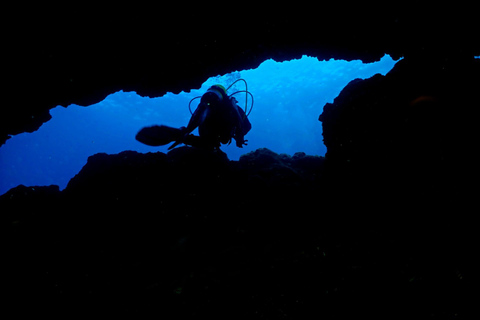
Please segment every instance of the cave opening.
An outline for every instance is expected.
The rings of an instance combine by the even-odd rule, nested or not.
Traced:
[[[380,61],[366,64],[359,60],[349,61],[339,60],[319,61],[315,58],[304,56],[300,59],[282,62],[267,60],[255,69],[234,72],[208,79],[201,88],[178,94],[169,93],[159,98],[142,97],[133,92],[120,91],[110,95],[99,103],[86,107],[71,105],[67,108],[59,107],[50,110],[52,119],[34,133],[25,133],[12,137],[0,149],[0,195],[20,184],[28,186],[57,185],[63,190],[69,181],[85,164],[89,156],[100,152],[112,154],[127,150],[142,152],[167,152],[167,147],[148,147],[136,141],[135,135],[142,127],[157,124],[163,124],[175,127],[186,126],[190,117],[188,103],[192,98],[203,94],[209,86],[218,83],[227,86],[237,79],[242,78],[248,82],[248,88],[255,98],[253,110],[249,118],[253,127],[246,137],[248,145],[241,149],[232,144],[221,148],[231,160],[238,160],[241,155],[260,148],[265,147],[277,153],[293,154],[297,152],[322,156],[327,152],[323,143],[321,123],[317,120],[325,104],[332,101],[351,80],[358,78],[368,78],[378,73],[385,75],[397,62],[386,54]],[[244,105],[245,97],[240,94],[237,98],[240,106]],[[240,82],[235,89],[243,90]]]

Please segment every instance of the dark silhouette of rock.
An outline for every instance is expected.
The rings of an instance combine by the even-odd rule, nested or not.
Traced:
[[[183,147],[167,153],[140,154],[128,151],[115,155],[98,154],[93,156],[62,192],[54,187],[18,187],[1,196],[2,228],[7,239],[3,259],[6,263],[4,290],[8,293],[9,305],[21,314],[74,314],[149,315],[188,317],[237,315],[241,317],[317,316],[342,317],[379,312],[382,316],[395,309],[397,315],[428,315],[437,312],[439,317],[463,312],[462,302],[467,296],[464,277],[469,260],[462,238],[452,241],[452,235],[433,238],[438,233],[424,230],[420,234],[410,227],[399,232],[392,223],[403,218],[388,208],[383,218],[372,225],[365,211],[371,208],[366,204],[338,205],[337,200],[354,201],[347,187],[338,198],[339,189],[331,190],[325,159],[298,153],[293,156],[279,155],[265,148],[245,155],[238,161],[229,161],[224,154]],[[346,207],[355,211],[347,213],[338,210]]]
[[[262,149],[243,156],[239,161],[229,161],[223,153],[209,153],[182,147],[167,154],[124,152],[116,155],[96,154],[61,193],[57,187],[17,187],[0,197],[3,266],[2,285],[4,304],[17,315],[158,316],[168,318],[217,317],[310,318],[445,318],[466,317],[471,306],[477,235],[472,218],[475,198],[476,120],[479,61],[472,58],[480,54],[474,19],[465,7],[459,15],[451,5],[445,10],[400,8],[387,14],[363,6],[350,15],[342,2],[340,11],[325,5],[322,14],[301,6],[249,11],[248,23],[233,28],[231,15],[219,16],[216,9],[199,16],[197,8],[177,10],[169,6],[165,13],[130,7],[106,12],[79,8],[74,18],[55,7],[48,16],[36,10],[34,18],[21,9],[21,17],[9,19],[29,33],[12,32],[4,40],[4,104],[0,121],[0,142],[19,132],[33,131],[49,119],[48,110],[56,105],[91,104],[118,90],[134,90],[142,95],[154,96],[198,87],[208,76],[255,67],[268,58],[287,60],[306,54],[322,58],[377,60],[387,52],[395,58],[404,57],[387,76],[352,81],[321,115],[327,154],[325,159],[299,153],[291,157]]]
[[[9,252],[4,258],[11,262],[9,270],[10,296],[20,304],[39,302],[34,305],[44,311],[51,310],[53,301],[64,298],[66,303],[58,312],[86,303],[85,310],[106,310],[114,306],[118,312],[134,312],[138,308],[152,313],[151,304],[155,301],[164,301],[163,313],[170,314],[185,304],[191,305],[179,313],[185,315],[203,312],[197,308],[226,310],[230,306],[239,306],[251,300],[251,286],[262,279],[256,272],[265,273],[278,257],[261,258],[264,252],[269,252],[271,246],[284,246],[277,243],[284,235],[289,248],[303,237],[296,231],[301,220],[309,218],[312,202],[306,202],[318,189],[324,158],[298,154],[294,156],[278,155],[264,148],[246,155],[239,161],[229,161],[225,154],[182,147],[165,154],[157,153],[140,154],[128,151],[115,155],[98,154],[89,158],[87,163],[62,192],[56,187],[16,187],[0,198],[3,225],[8,239]],[[106,296],[100,305],[90,301]]]
[[[326,105],[320,118],[324,131],[324,141],[328,151],[326,157],[330,167],[329,173],[336,176],[332,180],[344,185],[354,185],[353,189],[365,189],[364,183],[368,182],[372,186],[371,192],[380,194],[390,200],[400,197],[419,199],[419,204],[429,202],[440,204],[436,201],[440,198],[453,200],[450,204],[456,206],[467,201],[457,199],[457,196],[471,194],[468,179],[474,169],[476,135],[474,110],[470,107],[479,103],[475,88],[480,85],[477,75],[480,71],[480,61],[476,59],[437,59],[430,57],[419,59],[407,58],[397,63],[393,70],[385,76],[377,75],[369,79],[352,81],[331,104]]]

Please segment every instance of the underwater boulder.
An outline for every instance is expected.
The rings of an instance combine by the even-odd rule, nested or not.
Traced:
[[[266,183],[266,185],[276,188],[282,188],[282,186],[300,183],[303,178],[291,164],[291,157],[284,154],[278,154],[266,148],[261,148],[241,156],[238,162],[247,169],[250,175],[260,179]]]
[[[326,160],[327,184],[339,203],[351,204],[342,211],[350,211],[366,208],[363,212],[375,212],[373,221],[396,220],[396,228],[399,232],[405,228],[411,228],[408,222],[414,219],[419,230],[434,221],[440,225],[449,225],[455,220],[458,228],[468,228],[468,215],[463,209],[471,205],[472,198],[467,176],[475,170],[473,147],[476,140],[473,105],[480,103],[476,88],[480,86],[480,60],[469,57],[446,59],[428,56],[419,58],[407,57],[401,61],[385,76],[378,75],[369,79],[352,81],[342,91],[332,104],[327,104],[319,119],[322,123],[324,140],[327,149]],[[461,212],[463,223],[453,217],[453,212]],[[450,214],[439,216],[433,212],[445,212]],[[391,208],[387,214],[385,208]]]

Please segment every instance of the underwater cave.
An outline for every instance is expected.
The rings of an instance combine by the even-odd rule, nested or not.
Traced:
[[[227,87],[238,78],[246,79],[255,98],[254,112],[249,116],[254,128],[247,136],[248,145],[239,150],[234,144],[221,146],[230,160],[238,160],[241,155],[263,147],[279,154],[294,155],[297,151],[312,155],[325,156],[326,149],[323,143],[321,124],[318,119],[326,103],[331,102],[351,80],[368,78],[378,73],[385,75],[396,62],[387,55],[378,62],[365,64],[360,61],[319,61],[314,58],[304,56],[300,59],[284,62],[266,61],[257,68],[210,78],[198,89],[176,94],[169,93],[159,98],[141,97],[134,92],[118,92],[110,95],[100,102],[87,108],[72,104],[66,109],[60,106],[50,111],[52,119],[33,133],[25,133],[12,137],[0,149],[0,195],[17,185],[36,186],[58,185],[62,191],[71,178],[80,171],[89,156],[99,153],[113,154],[128,150],[140,152],[168,152],[167,147],[148,147],[134,140],[135,135],[142,127],[155,124],[162,124],[175,127],[185,126],[189,120],[188,103],[193,97],[202,95],[211,85],[218,83]],[[240,106],[245,107],[244,94],[236,94]],[[239,84],[229,92],[245,89]]]
[[[13,10],[3,43],[4,99],[0,121],[1,190],[0,201],[1,225],[4,238],[2,288],[6,312],[33,317],[81,315],[183,318],[375,318],[466,318],[475,305],[472,292],[478,239],[474,220],[477,140],[476,109],[479,104],[480,66],[476,10],[464,7],[373,7],[336,2],[314,9],[297,4],[257,8],[246,5],[221,16],[204,3],[190,5],[170,3],[168,8],[148,8],[138,5],[93,8],[83,3],[74,10],[44,5]],[[142,146],[133,139],[136,132],[146,124],[184,125],[189,118],[188,101],[202,92],[205,81],[226,82],[244,77],[255,99],[248,147],[223,149],[229,158],[183,146],[170,151]]]

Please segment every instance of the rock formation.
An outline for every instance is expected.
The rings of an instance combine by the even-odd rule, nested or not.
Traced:
[[[218,15],[218,9],[164,7],[165,11],[134,7],[111,9],[77,8],[75,17],[60,8],[31,8],[13,20],[18,29],[3,40],[6,84],[0,124],[0,142],[19,132],[34,131],[49,118],[48,110],[58,105],[89,105],[118,90],[134,90],[142,95],[155,96],[198,87],[209,76],[257,66],[266,59],[286,60],[306,54],[322,58],[377,60],[387,52],[395,58],[404,57],[389,74],[351,82],[321,115],[327,154],[325,158],[303,155],[283,156],[263,148],[231,162],[221,153],[208,153],[183,147],[166,154],[125,152],[115,155],[95,154],[62,192],[56,187],[19,186],[0,197],[1,218],[4,241],[3,297],[10,297],[6,304],[18,314],[163,316],[167,318],[218,317],[309,318],[389,318],[393,317],[444,318],[468,317],[475,238],[469,214],[473,209],[474,161],[478,78],[480,49],[468,11],[400,8],[383,14],[378,8],[349,8],[343,4],[342,11],[327,5],[320,12],[299,6],[261,10],[245,6],[247,13]]]
[[[292,157],[261,149],[244,156],[238,161],[229,161],[223,153],[212,153],[185,147],[170,152],[141,154],[128,151],[115,155],[95,154],[62,192],[56,187],[17,187],[0,197],[3,230],[6,237],[4,256],[6,263],[4,288],[9,298],[8,303],[22,314],[81,314],[172,316],[186,318],[208,314],[219,317],[227,315],[275,317],[283,315],[304,316],[346,317],[374,312],[384,315],[395,310],[396,315],[437,313],[439,317],[463,312],[462,302],[469,296],[463,278],[470,262],[471,234],[463,234],[467,229],[458,230],[460,216],[455,212],[424,211],[426,202],[408,198],[408,192],[390,198],[403,203],[389,202],[379,196],[382,188],[391,188],[397,181],[378,187],[365,180],[362,186],[352,179],[350,186],[340,189],[326,159],[298,153]],[[425,225],[424,216],[436,219]],[[441,200],[429,209],[439,209]],[[443,216],[450,219],[447,224],[440,221]],[[414,181],[403,188],[415,187]]]

